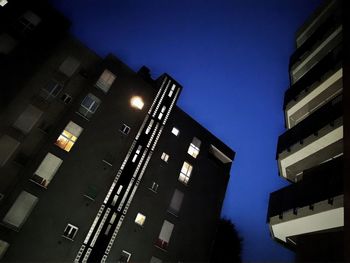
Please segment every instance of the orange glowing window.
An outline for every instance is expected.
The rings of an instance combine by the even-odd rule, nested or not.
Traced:
[[[61,134],[58,138],[55,144],[65,151],[69,152],[73,146],[83,129],[83,128],[71,121],[70,121]]]

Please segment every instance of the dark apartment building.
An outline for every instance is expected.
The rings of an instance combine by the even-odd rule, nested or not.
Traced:
[[[341,1],[333,0],[324,2],[297,32],[296,37],[296,49],[290,59],[290,86],[285,93],[284,104],[285,123],[287,130],[279,136],[276,156],[280,177],[289,181],[291,185],[270,194],[270,198],[267,218],[272,236],[275,240],[296,251],[297,261],[343,261],[344,206],[343,161],[344,157],[343,130],[343,118],[345,106],[343,106],[343,33]]]
[[[148,69],[143,66],[138,72],[134,72],[113,55],[101,58],[68,34],[69,22],[44,1],[11,1],[1,0],[0,5],[0,51],[1,77],[0,144],[0,260],[7,262],[52,262],[188,262],[209,260],[232,163],[235,154],[232,150],[178,107],[176,103],[183,87],[167,73],[153,80]]]

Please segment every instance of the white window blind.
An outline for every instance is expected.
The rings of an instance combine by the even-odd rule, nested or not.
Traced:
[[[43,180],[41,184],[46,187],[50,182],[59,168],[63,161],[61,159],[54,155],[50,153],[48,153],[43,160],[37,169],[34,174],[42,178]]]
[[[59,71],[66,75],[67,77],[71,77],[73,75],[80,65],[80,61],[73,57],[68,56],[64,61],[63,61],[59,68]]]
[[[24,223],[29,215],[36,204],[38,200],[39,199],[35,196],[23,190],[17,198],[15,202],[5,216],[3,220],[3,222],[4,222],[17,228],[20,228]]]
[[[159,239],[167,243],[169,243],[169,241],[171,237],[174,226],[173,224],[165,220],[163,223],[161,231],[159,235]]]
[[[5,165],[8,160],[9,160],[20,144],[20,142],[5,134],[6,135],[1,136],[0,139],[0,166],[1,166]]]
[[[179,213],[182,203],[184,195],[184,193],[176,189],[175,189],[174,193],[172,197],[168,211],[173,214],[177,215]]]
[[[106,93],[108,92],[116,77],[113,73],[106,69],[102,74],[98,80],[97,79],[96,86],[102,90]]]
[[[29,133],[29,132],[39,120],[41,116],[43,113],[42,111],[32,105],[28,105],[24,112],[18,117],[13,126],[18,129],[22,131],[24,133]]]

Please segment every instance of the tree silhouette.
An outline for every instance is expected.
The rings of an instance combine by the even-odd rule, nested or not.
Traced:
[[[236,229],[234,224],[228,219],[223,218],[220,219],[218,228],[212,251],[211,258],[210,262],[215,263],[222,263],[231,262],[229,263],[237,262],[241,262],[241,255],[243,239],[239,235]]]

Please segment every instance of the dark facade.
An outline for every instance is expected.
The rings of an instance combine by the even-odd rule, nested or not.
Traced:
[[[296,50],[290,58],[290,86],[285,93],[284,102],[284,110],[287,131],[279,137],[276,157],[278,164],[280,176],[293,184],[270,194],[270,198],[267,218],[272,236],[275,240],[297,252],[297,261],[309,262],[314,261],[344,261],[344,242],[343,238],[344,222],[344,186],[343,169],[344,165],[343,120],[344,112],[346,108],[343,103],[343,76],[345,72],[343,65],[343,44],[342,1],[334,0],[325,2],[298,31],[296,37]]]
[[[148,68],[142,67],[139,72],[134,72],[114,56],[110,55],[102,59],[67,33],[69,23],[59,14],[44,2],[28,5],[13,1],[0,8],[5,18],[0,36],[6,41],[0,46],[1,62],[5,65],[10,61],[14,67],[8,69],[7,76],[14,76],[23,65],[20,61],[27,60],[33,65],[23,78],[15,79],[13,92],[2,91],[6,96],[6,104],[1,111],[0,142],[0,258],[6,262],[19,261],[47,262],[52,261],[100,262],[147,262],[208,261],[214,239],[231,167],[235,153],[207,130],[175,105],[183,86],[167,74],[152,80]],[[15,16],[31,28],[24,37],[43,44],[33,52],[31,44],[12,34],[10,29]],[[57,26],[53,34],[55,39],[48,42],[41,42],[45,28],[51,28]],[[32,55],[41,59],[31,60]]]

